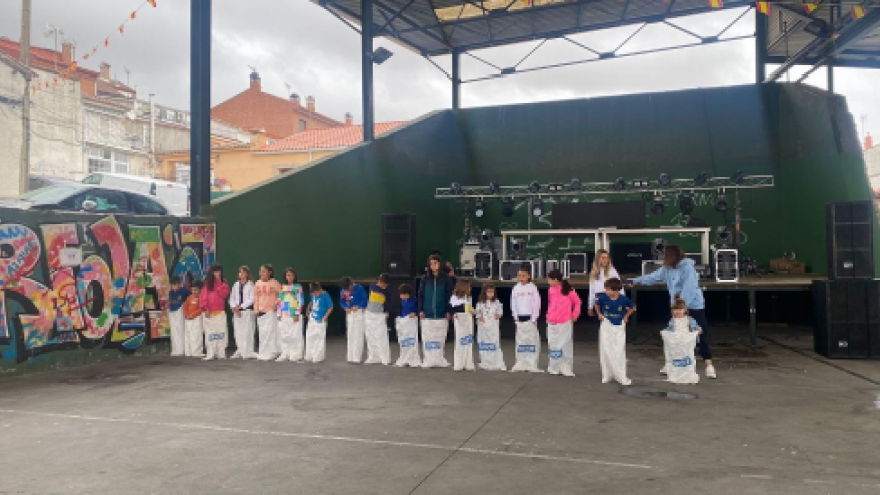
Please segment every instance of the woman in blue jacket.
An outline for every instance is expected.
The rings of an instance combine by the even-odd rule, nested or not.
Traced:
[[[716,378],[716,372],[713,365],[709,339],[708,324],[706,320],[704,299],[703,292],[699,285],[699,277],[695,269],[693,260],[686,257],[680,246],[670,245],[665,248],[663,266],[657,270],[647,275],[633,279],[631,284],[640,285],[647,285],[665,282],[669,292],[671,302],[674,302],[675,296],[680,295],[687,305],[688,313],[697,323],[703,331],[699,344],[699,351],[706,364],[706,377],[711,378]]]

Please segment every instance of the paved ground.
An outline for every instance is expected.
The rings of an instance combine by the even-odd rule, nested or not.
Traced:
[[[630,347],[631,388],[600,384],[595,342],[577,342],[576,378],[493,372],[460,372],[343,364],[344,342],[332,339],[327,364],[313,365],[231,361],[207,363],[189,358],[145,358],[0,380],[0,493],[278,493],[437,494],[650,493],[741,494],[880,493],[880,362],[827,362],[813,355],[805,333],[762,331],[770,337],[754,350],[738,344],[717,347],[720,379],[693,386],[672,386],[661,381],[661,348],[651,342]],[[512,342],[504,341],[505,351],[512,352]]]

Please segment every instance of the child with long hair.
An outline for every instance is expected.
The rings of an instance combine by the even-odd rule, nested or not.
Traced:
[[[589,318],[594,316],[594,307],[597,295],[605,293],[605,281],[614,278],[620,279],[620,275],[611,262],[609,251],[602,249],[596,249],[594,261],[589,276],[588,314]],[[620,295],[626,295],[622,289]]]
[[[340,304],[346,314],[347,354],[347,362],[360,365],[362,359],[365,343],[365,311],[368,301],[368,295],[362,285],[354,283],[351,277],[346,276],[341,279]]]
[[[390,351],[387,320],[388,314],[386,307],[390,277],[384,273],[379,275],[375,284],[371,283],[365,317],[365,333],[367,348],[367,358],[364,364],[375,364],[390,365]]]
[[[444,349],[451,317],[449,306],[449,300],[452,295],[454,283],[449,273],[444,270],[441,257],[437,254],[432,253],[429,257],[425,275],[420,280],[418,296],[418,303],[421,322],[422,342],[424,353],[423,368],[440,367],[448,367],[449,364],[444,355]]]
[[[298,277],[296,272],[293,268],[287,267],[284,273],[284,282],[281,286],[278,298],[278,305],[276,310],[278,321],[278,330],[281,355],[275,361],[280,362],[288,361],[299,362],[303,360],[304,345],[303,328],[303,322],[301,317],[304,300],[303,287],[298,283]]]
[[[595,310],[600,321],[599,347],[602,376],[602,383],[608,383],[613,379],[625,386],[631,385],[631,381],[627,375],[627,365],[625,349],[626,343],[626,333],[625,328],[629,318],[634,310],[634,303],[628,298],[620,294],[623,285],[619,279],[613,278],[605,282],[606,293],[598,295],[595,305]]]
[[[478,348],[480,357],[479,368],[483,370],[492,370],[505,371],[506,367],[500,345],[500,337],[499,326],[503,311],[502,303],[498,300],[495,286],[486,282],[482,287],[479,300],[476,306]]]
[[[259,350],[258,359],[262,361],[276,360],[279,356],[279,342],[277,326],[278,322],[276,312],[279,294],[281,286],[274,278],[274,268],[268,264],[263,264],[259,271],[260,278],[255,285],[255,307],[259,336]]]
[[[543,372],[538,365],[541,343],[537,327],[537,320],[540,314],[541,306],[541,300],[537,288],[531,281],[531,274],[528,267],[524,265],[518,272],[516,286],[512,289],[511,300],[511,310],[516,323],[516,361],[510,372],[524,371],[539,373]]]
[[[308,307],[309,321],[306,332],[305,354],[304,358],[306,362],[319,363],[324,361],[326,352],[326,334],[327,324],[329,317],[333,310],[333,303],[328,293],[324,290],[319,282],[312,282],[310,285],[310,290],[312,297]]]
[[[667,375],[668,382],[679,384],[695,384],[699,382],[699,376],[696,372],[695,367],[694,350],[702,331],[696,320],[688,315],[687,303],[677,293],[671,307],[672,317],[667,326],[660,332],[664,343],[665,366],[660,372]]]
[[[185,317],[183,309],[183,305],[191,293],[187,288],[183,287],[179,276],[172,276],[170,280],[171,289],[169,295],[168,309],[169,313],[171,350],[171,356],[183,356],[185,348]]]
[[[573,323],[580,316],[581,308],[581,300],[568,281],[564,279],[559,270],[553,270],[546,276],[550,287],[548,291],[547,330],[549,364],[547,372],[554,375],[574,376],[573,369]]]
[[[206,346],[206,355],[205,360],[226,359],[226,349],[228,342],[228,325],[225,311],[226,301],[230,291],[229,286],[223,277],[221,265],[217,264],[210,268],[200,295],[200,304],[204,311],[204,323]]]
[[[413,367],[421,367],[421,359],[419,353],[419,337],[418,316],[417,312],[418,308],[417,302],[413,295],[413,289],[411,285],[407,284],[401,284],[398,289],[400,304],[400,310],[399,315],[396,319],[396,330],[400,351],[400,357],[394,365],[398,367],[408,366]]]
[[[184,317],[185,317],[184,355],[188,357],[204,357],[204,342],[203,311],[200,301],[200,294],[202,287],[202,281],[196,281],[190,286],[191,294],[186,300],[183,306]]]
[[[454,371],[466,370],[471,371],[475,370],[473,358],[474,309],[472,304],[471,287],[470,279],[457,279],[449,304],[453,318],[455,337],[454,359],[453,366]]]
[[[231,358],[251,359],[256,358],[255,345],[254,294],[254,284],[251,280],[251,271],[249,267],[244,265],[239,268],[237,280],[230,293],[229,304],[233,311],[233,326],[236,351]]]

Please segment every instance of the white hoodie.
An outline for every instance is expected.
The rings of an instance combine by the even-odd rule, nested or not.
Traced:
[[[541,310],[541,299],[537,288],[532,282],[524,284],[519,283],[512,289],[511,302],[511,311],[515,319],[521,316],[530,316],[531,322],[536,322]]]

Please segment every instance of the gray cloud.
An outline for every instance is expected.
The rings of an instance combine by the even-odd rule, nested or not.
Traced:
[[[216,104],[247,88],[249,65],[259,68],[264,89],[282,97],[287,91],[285,83],[302,96],[314,95],[319,111],[341,120],[348,111],[361,120],[359,35],[319,7],[305,0],[214,1],[213,70],[212,101]],[[96,68],[101,59],[111,64],[116,77],[125,82],[124,66],[130,70],[130,82],[142,96],[153,92],[161,103],[187,109],[189,102],[189,0],[158,0],[159,8],[145,7],[120,39],[115,29],[140,2],[136,0],[34,0],[33,44],[51,48],[53,41],[41,34],[47,22],[58,26],[77,42],[80,53],[102,42],[106,34],[114,34],[109,48],[101,50],[89,67]],[[639,92],[752,83],[754,58],[753,41],[747,40],[528,73],[463,86],[464,106],[480,106]],[[451,85],[444,74],[419,56],[387,40],[376,41],[394,52],[394,56],[375,70],[377,120],[408,120],[438,108],[447,108],[451,101]],[[880,87],[880,70],[838,70],[836,91],[848,97],[849,106],[857,122],[862,114],[869,115],[867,130],[880,137],[880,94],[871,89]],[[648,26],[622,52],[690,43],[690,37],[662,26]],[[563,40],[550,41],[520,66],[524,68],[581,58],[588,53]],[[675,21],[700,34],[713,34],[735,18],[739,11],[726,11]],[[485,50],[475,54],[500,66],[513,65],[535,46],[534,42]],[[632,31],[631,27],[574,36],[578,40],[603,51],[615,47]],[[0,4],[0,35],[19,38],[19,2],[4,0]],[[492,69],[466,56],[461,64],[465,79],[488,75]],[[751,12],[726,35],[750,34],[754,29]],[[824,88],[824,70],[819,70],[808,82]],[[449,57],[440,57],[435,61],[449,71]]]

